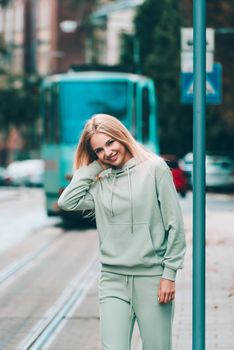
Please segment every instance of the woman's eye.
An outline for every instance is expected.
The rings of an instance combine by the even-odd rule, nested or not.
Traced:
[[[108,144],[112,144],[114,141],[115,140],[110,140],[109,139]]]

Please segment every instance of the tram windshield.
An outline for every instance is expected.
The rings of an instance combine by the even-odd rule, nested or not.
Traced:
[[[115,116],[125,124],[127,117],[127,92],[128,84],[125,82],[115,82],[117,81],[110,82],[100,81],[98,82],[88,81],[82,82],[71,82],[65,83],[61,86],[60,95],[60,128],[61,141],[62,143],[71,144],[77,143],[79,137],[86,121],[94,114],[103,113],[109,114]]]

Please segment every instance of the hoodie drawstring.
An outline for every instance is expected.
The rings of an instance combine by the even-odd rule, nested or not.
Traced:
[[[133,234],[133,210],[132,195],[131,180],[130,176],[130,172],[129,168],[127,169],[128,177],[129,192],[130,202],[130,216],[131,230],[131,234]]]
[[[132,235],[134,230],[133,223],[133,203],[132,192],[131,179],[130,170],[131,169],[127,168],[128,186],[129,193],[130,211],[130,219],[131,233]],[[114,190],[116,179],[116,177],[119,175],[114,174],[114,175],[111,187],[110,202],[110,214],[112,217],[114,216],[113,205]]]
[[[112,202],[113,200],[113,193],[116,177],[116,175],[114,175],[114,176],[111,188],[111,196],[110,203],[111,215],[113,218],[114,215]]]

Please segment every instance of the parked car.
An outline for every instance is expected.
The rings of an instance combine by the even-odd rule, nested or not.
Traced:
[[[234,161],[231,157],[227,156],[211,155],[207,155],[206,158],[206,186],[209,187],[217,187],[224,188],[234,187]]]
[[[168,165],[172,172],[173,178],[174,183],[177,191],[182,197],[185,197],[187,192],[189,189],[189,185],[188,180],[186,174],[182,168],[180,167],[178,158],[176,156],[172,155],[162,155],[162,156]]]
[[[44,179],[44,160],[38,159],[31,159],[29,160],[15,161],[9,164],[6,169],[4,173],[4,184],[7,185],[18,186],[22,185],[29,186],[42,186]]]
[[[223,155],[211,153],[206,154],[206,188],[234,188],[234,160],[231,156],[227,155]],[[181,161],[181,166],[189,176],[191,180],[192,185],[193,175],[192,173],[193,169],[193,153],[188,153]]]

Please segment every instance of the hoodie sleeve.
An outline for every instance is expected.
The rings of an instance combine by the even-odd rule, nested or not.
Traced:
[[[94,209],[94,200],[90,190],[94,182],[97,175],[103,170],[101,166],[97,161],[93,161],[92,163],[87,166],[84,166],[76,170],[70,183],[65,189],[62,193],[58,200],[58,205],[61,209],[69,211],[82,210],[90,209]]]
[[[163,221],[165,229],[165,233],[167,237],[167,248],[164,257],[163,266],[164,268],[162,277],[171,280],[175,280],[176,276],[177,269],[182,268],[186,246],[185,237],[184,227],[182,215],[177,193],[174,184],[171,172],[169,168],[166,168],[163,173],[159,180],[158,187],[158,198],[160,206]]]

